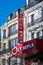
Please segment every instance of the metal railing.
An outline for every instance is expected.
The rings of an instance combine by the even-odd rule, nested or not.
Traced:
[[[43,20],[42,18],[39,18],[35,20],[30,22],[31,23],[27,23],[27,27],[29,27],[37,24],[42,22]]]

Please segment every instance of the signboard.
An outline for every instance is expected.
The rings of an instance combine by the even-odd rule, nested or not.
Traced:
[[[24,53],[26,53],[32,51],[34,48],[35,50],[35,43],[33,42],[24,42],[24,43],[16,45],[17,46],[12,47],[12,56],[18,56]]]
[[[16,55],[17,54],[18,56],[18,53],[22,53],[20,52],[25,51],[29,49],[34,48],[34,43],[30,43],[32,44],[23,45],[25,46],[19,45],[21,46],[17,47],[19,46],[13,47],[12,52],[12,54]]]
[[[39,51],[43,51],[43,40],[39,39],[35,39],[33,40],[32,40],[25,42],[21,44],[15,45],[17,46],[12,47],[12,52],[11,56],[17,56],[21,55],[25,53],[30,53],[32,51],[38,50]]]
[[[24,21],[23,18],[23,14],[18,14],[18,43],[23,43],[23,38],[24,40],[23,36],[24,38],[24,23],[23,25]]]

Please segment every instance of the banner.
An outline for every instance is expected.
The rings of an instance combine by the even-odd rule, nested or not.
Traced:
[[[23,39],[24,35],[24,23],[23,25],[24,21],[24,20],[23,16],[24,18],[23,14],[18,14],[18,43],[23,43],[24,37]]]
[[[27,41],[29,42],[25,42],[21,44],[15,45],[17,46],[12,47],[12,56],[18,56],[25,53],[29,52],[33,50],[35,50],[35,41],[29,41],[31,42]]]
[[[39,51],[43,51],[43,40],[39,39],[35,39],[33,40],[32,40],[25,42],[21,44],[15,45],[17,46],[12,47],[12,52],[11,56],[19,56],[25,53],[29,53],[33,51],[33,52],[37,50]]]

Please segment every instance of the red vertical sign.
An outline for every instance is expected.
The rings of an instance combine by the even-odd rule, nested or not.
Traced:
[[[18,43],[22,43],[23,42],[24,30],[24,25],[23,24],[24,22],[23,18],[23,14],[18,14]]]

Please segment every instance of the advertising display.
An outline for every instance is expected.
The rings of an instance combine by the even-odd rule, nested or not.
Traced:
[[[30,53],[32,51],[39,50],[43,51],[43,40],[37,39],[33,39],[35,40],[32,40],[25,42],[21,44],[15,45],[17,46],[12,47],[12,54],[10,55],[15,56],[19,56],[25,53]]]
[[[24,17],[23,19],[24,15],[22,14],[18,14],[18,43],[23,43],[23,38],[24,40],[23,36],[24,38],[24,24],[23,26],[24,20],[23,21]]]
[[[34,49],[35,49],[35,44],[33,43],[29,44],[24,44],[22,47],[22,44],[16,45],[18,46],[13,47],[12,52],[12,56],[18,56],[24,53],[26,53]]]

